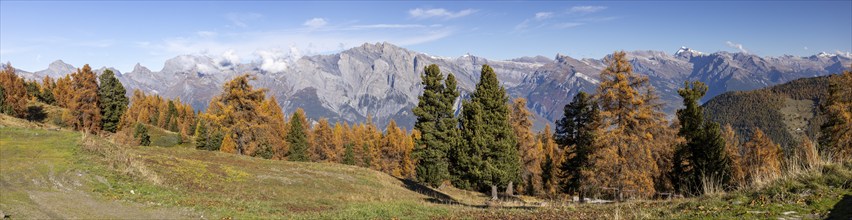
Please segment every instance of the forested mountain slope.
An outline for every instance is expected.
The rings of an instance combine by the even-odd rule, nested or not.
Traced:
[[[795,80],[779,85],[751,91],[736,91],[728,92],[712,98],[704,104],[706,117],[723,125],[729,124],[733,127],[741,138],[750,137],[755,128],[761,129],[775,142],[787,149],[800,143],[803,137],[814,140],[818,137],[820,126],[827,120],[820,107],[828,95],[829,76],[819,76],[821,77],[804,78]]]

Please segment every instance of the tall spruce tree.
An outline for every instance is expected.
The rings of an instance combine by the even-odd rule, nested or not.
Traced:
[[[520,162],[514,134],[509,121],[508,97],[504,88],[500,84],[494,71],[489,65],[483,65],[480,80],[471,96],[471,100],[463,102],[462,134],[467,143],[458,148],[462,150],[455,156],[460,159],[459,168],[465,169],[463,179],[472,184],[476,188],[481,189],[490,185],[492,199],[497,199],[497,186],[507,186],[520,179]]]
[[[447,74],[446,81],[437,65],[433,64],[426,67],[421,77],[424,90],[419,97],[419,104],[412,110],[417,118],[414,128],[421,132],[421,138],[417,140],[413,154],[418,162],[415,170],[418,181],[433,186],[438,186],[441,182],[450,178],[450,161],[448,155],[449,150],[458,145],[459,141],[458,120],[453,113],[453,104],[459,95],[453,74]]]
[[[684,88],[678,90],[679,95],[683,98],[684,109],[677,110],[677,116],[681,126],[678,134],[687,141],[676,150],[673,170],[676,181],[675,188],[680,191],[690,194],[698,194],[708,179],[728,186],[731,175],[730,168],[730,160],[725,152],[725,141],[722,137],[719,124],[704,118],[703,107],[699,106],[698,102],[704,95],[708,89],[706,85],[698,81],[685,82]]]
[[[100,86],[98,90],[98,94],[100,99],[99,103],[102,117],[102,129],[110,132],[114,132],[118,129],[118,124],[122,115],[127,108],[129,101],[126,95],[126,90],[120,81],[115,76],[111,70],[107,69],[99,76]],[[44,80],[47,84],[47,79]]]
[[[287,158],[291,161],[309,161],[310,159],[308,152],[308,139],[305,127],[306,121],[304,114],[304,112],[299,109],[293,113],[290,122],[290,128],[288,133],[286,137],[286,140],[290,146],[289,151]]]
[[[196,149],[205,150],[210,150],[209,147],[209,135],[206,123],[203,119],[199,119],[197,123],[194,136],[195,136],[195,143]]]
[[[579,92],[573,99],[571,103],[565,105],[563,116],[560,120],[556,122],[556,128],[555,139],[560,148],[564,149],[564,160],[560,167],[561,172],[560,181],[563,192],[571,194],[577,194],[582,202],[587,194],[584,177],[591,168],[592,164],[590,158],[596,149],[596,143],[597,133],[600,128],[598,107],[590,95],[584,92]]]
[[[146,127],[141,123],[136,123],[134,134],[134,138],[138,138],[139,140],[139,145],[144,146],[149,146],[151,142],[150,140],[150,136]]]
[[[163,127],[170,131],[177,132],[177,122],[176,118],[178,117],[178,112],[176,107],[173,101],[169,100],[167,103],[167,109],[168,109],[166,118]]]
[[[356,165],[354,149],[353,148],[354,144],[350,143],[346,143],[344,147],[345,147],[344,153],[343,156],[343,161],[342,159],[343,164],[350,165]]]

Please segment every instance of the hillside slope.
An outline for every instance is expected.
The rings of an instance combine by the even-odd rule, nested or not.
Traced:
[[[429,197],[408,189],[405,182],[380,172],[358,167],[326,163],[305,163],[267,160],[181,147],[125,147],[114,145],[106,138],[89,135],[83,137],[79,132],[21,127],[22,120],[0,115],[0,195],[0,211],[14,218],[255,218],[384,218],[388,217],[429,218],[448,214],[449,206],[430,202]]]
[[[754,128],[758,128],[765,132],[775,142],[782,145],[785,149],[797,145],[805,137],[815,140],[818,136],[820,125],[824,123],[826,119],[819,106],[828,94],[828,88],[829,76],[797,79],[787,83],[757,90],[729,92],[712,98],[704,104],[706,117],[722,125],[730,124],[737,132],[741,139],[746,139],[751,136]]]
[[[526,197],[489,208],[484,205],[488,197],[480,193],[448,188],[439,191],[368,169],[340,164],[275,161],[217,152],[203,151],[166,141],[171,147],[131,147],[112,144],[112,137],[87,135],[46,124],[34,123],[0,114],[0,218],[29,219],[93,218],[100,219],[220,219],[224,218],[329,219],[563,219],[599,219],[630,218],[638,219],[753,218],[848,218],[852,207],[852,163],[828,164],[794,172],[759,189],[730,192],[721,197],[716,196],[667,200],[634,200],[623,203],[605,204],[580,204],[559,200],[538,200]],[[172,134],[152,129],[153,138],[163,138]]]

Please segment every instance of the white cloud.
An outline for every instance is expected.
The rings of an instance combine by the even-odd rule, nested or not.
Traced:
[[[248,27],[248,22],[259,19],[263,16],[262,15],[258,13],[229,13],[225,15],[226,19],[230,21],[232,25],[243,28]]]
[[[447,10],[443,8],[426,9],[420,8],[416,8],[408,11],[410,17],[420,19],[431,18],[452,19],[467,16],[477,12],[477,10],[471,9],[467,9],[455,12]]]
[[[304,22],[303,25],[312,28],[319,28],[325,26],[328,22],[323,18],[313,18]]]
[[[229,49],[224,52],[221,56],[221,58],[217,58],[215,59],[217,64],[221,68],[227,68],[237,64],[240,63],[240,59],[239,55],[237,55],[236,51],[232,49]]]
[[[266,71],[277,71],[296,63],[290,62],[283,62],[289,59],[294,61],[304,55],[334,52],[363,44],[367,42],[388,42],[401,46],[409,46],[442,39],[452,35],[457,31],[456,27],[450,26],[433,26],[425,25],[419,26],[404,24],[366,24],[359,27],[372,29],[354,29],[352,25],[336,26],[328,25],[321,31],[314,31],[308,28],[297,28],[266,31],[235,31],[219,32],[216,37],[209,38],[201,37],[196,32],[186,36],[174,37],[148,43],[139,43],[135,45],[148,53],[151,60],[164,60],[172,58],[177,55],[190,54],[201,54],[213,58],[220,68],[228,64],[235,64],[239,62],[258,61],[264,65]],[[284,48],[275,50],[269,48]],[[150,68],[157,69],[156,65]]]
[[[736,49],[743,53],[748,53],[748,51],[744,48],[742,44],[736,43],[730,41],[726,41],[726,45],[729,47]]]
[[[553,17],[554,13],[552,12],[539,12],[535,14],[535,19],[538,20],[542,20],[547,19]]]
[[[259,50],[254,53],[260,57],[261,69],[265,71],[272,72],[281,72],[287,69],[287,67],[298,60],[302,55],[300,51],[296,47],[292,46],[289,49],[289,53],[285,53],[282,49],[276,48],[269,50]]]
[[[806,46],[802,49],[807,50],[808,50],[810,49]]]
[[[603,6],[575,6],[571,8],[570,8],[567,13],[572,14],[587,14],[596,12],[601,11],[607,9],[607,7]]]
[[[566,23],[561,23],[554,25],[554,28],[563,29],[576,27],[584,24],[585,23],[573,22],[564,22]]]

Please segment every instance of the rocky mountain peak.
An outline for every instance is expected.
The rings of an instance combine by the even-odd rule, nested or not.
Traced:
[[[57,60],[49,64],[48,69],[53,70],[69,70],[76,69],[74,66],[66,63],[63,60],[59,59],[61,60]]]
[[[677,50],[674,54],[674,56],[680,58],[684,58],[688,59],[693,57],[703,55],[703,53],[699,51],[688,48],[689,47],[682,46],[681,48]]]
[[[532,57],[526,56],[509,60],[510,61],[514,62],[529,63],[537,63],[542,64],[554,62],[551,59],[540,55]]]
[[[130,72],[151,72],[148,68],[143,66],[139,63],[137,63],[134,67],[132,71]]]
[[[53,78],[57,78],[73,72],[77,70],[76,69],[75,67],[69,64],[68,64],[61,60],[57,60],[51,63],[50,63],[47,69],[39,71],[36,72],[36,75],[43,76],[49,76]]]
[[[268,94],[277,98],[286,115],[298,108],[304,108],[311,119],[328,118],[333,121],[363,122],[370,115],[381,127],[391,119],[406,127],[413,125],[414,117],[410,110],[417,104],[417,97],[422,91],[419,77],[426,65],[438,64],[443,72],[454,73],[461,93],[466,94],[474,90],[482,64],[488,64],[494,69],[510,96],[527,98],[529,107],[536,116],[537,129],[561,117],[563,107],[579,91],[594,92],[600,79],[599,74],[606,66],[605,60],[590,58],[576,59],[560,53],[553,57],[523,57],[510,60],[490,60],[468,54],[455,58],[436,57],[384,42],[363,44],[336,54],[304,56],[278,71],[264,71],[265,61],[237,64],[224,68],[218,65],[217,59],[202,55],[180,55],[166,61],[162,71],[152,71],[137,63],[131,72],[118,77],[129,91],[136,89],[170,98],[179,98],[192,104],[197,110],[204,110],[213,96],[221,92],[221,85],[236,74],[249,73],[259,77],[254,83],[258,88],[269,88]],[[849,67],[852,60],[844,55],[800,57],[786,56],[774,58],[763,58],[755,55],[725,52],[706,54],[684,47],[673,54],[661,51],[639,51],[627,52],[636,73],[648,76],[651,84],[656,87],[667,111],[672,112],[679,107],[680,98],[675,91],[687,80],[700,80],[710,87],[706,97],[712,97],[727,91],[748,90],[784,82],[797,78],[836,73]],[[41,79],[48,73],[54,79],[74,71],[74,67],[58,61],[42,73],[25,75],[29,79]]]
[[[103,67],[100,68],[93,71],[98,75],[104,74],[103,73],[104,71],[109,70],[116,76],[119,76],[123,74],[117,69],[116,68],[103,66]]]

